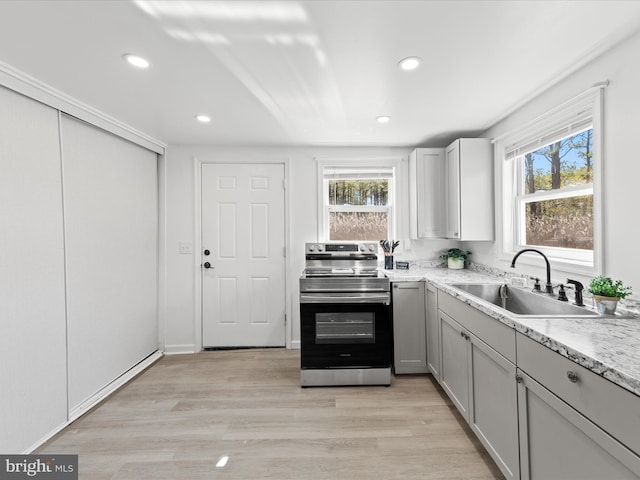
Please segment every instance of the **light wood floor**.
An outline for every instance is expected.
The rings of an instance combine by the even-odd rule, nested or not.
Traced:
[[[278,349],[204,352],[199,354],[165,357],[100,405],[68,427],[41,448],[36,453],[79,454],[80,478],[88,480],[117,479],[243,479],[313,480],[462,479],[503,479],[502,475],[440,388],[429,376],[397,376],[390,387],[344,387],[300,388],[299,383],[299,351]],[[216,462],[224,455],[230,456],[225,468],[216,468]]]

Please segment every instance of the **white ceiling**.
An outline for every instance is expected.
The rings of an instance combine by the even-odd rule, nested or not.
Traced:
[[[640,1],[347,1],[100,1],[0,0],[0,61],[143,132],[169,144],[264,145],[441,146],[454,136],[479,134],[517,107],[640,28]],[[123,53],[136,53],[150,59],[153,67],[146,71],[135,70],[122,60]],[[423,64],[417,71],[403,72],[397,66],[398,60],[411,55],[422,57]],[[193,116],[204,112],[213,118],[209,124],[198,124]],[[378,115],[391,115],[391,122],[382,126],[375,121]]]

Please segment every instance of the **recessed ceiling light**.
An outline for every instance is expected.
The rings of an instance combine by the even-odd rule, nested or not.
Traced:
[[[420,58],[416,57],[406,57],[399,62],[399,66],[402,70],[406,70],[408,71],[416,69],[420,64]]]
[[[144,69],[149,68],[150,64],[150,62],[144,58],[134,54],[126,54],[122,56],[128,63],[136,67]]]
[[[211,121],[211,119],[208,115],[200,114],[199,114],[194,117],[198,120],[198,121],[203,123],[207,123]]]
[[[380,116],[376,118],[377,122],[383,124],[387,123],[390,121],[390,117],[388,116]]]

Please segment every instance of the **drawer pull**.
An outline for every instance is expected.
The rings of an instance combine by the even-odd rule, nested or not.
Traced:
[[[567,378],[573,383],[577,383],[579,379],[578,374],[575,372],[570,370],[568,371],[567,372]]]

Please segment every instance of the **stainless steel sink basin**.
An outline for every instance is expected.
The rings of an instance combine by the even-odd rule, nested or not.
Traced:
[[[546,317],[596,317],[601,315],[596,311],[585,307],[580,307],[567,302],[562,302],[551,296],[540,293],[536,293],[512,287],[502,284],[455,284],[451,286],[495,305],[508,311],[517,316]]]

